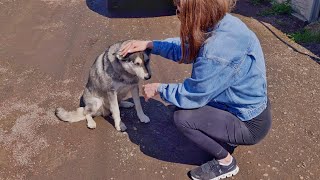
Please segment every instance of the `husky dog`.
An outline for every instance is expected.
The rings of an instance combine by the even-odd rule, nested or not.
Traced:
[[[87,127],[91,129],[96,128],[96,124],[92,117],[97,116],[108,116],[111,112],[116,130],[121,131],[126,131],[126,126],[121,120],[119,107],[123,107],[127,108],[135,106],[136,112],[141,122],[147,123],[150,121],[149,117],[145,115],[142,109],[139,96],[139,87],[138,85],[139,79],[147,80],[151,78],[151,73],[149,63],[149,59],[150,51],[148,50],[141,52],[137,52],[129,54],[124,57],[118,54],[120,47],[130,41],[124,41],[111,45],[105,52],[98,56],[91,68],[88,80],[82,96],[85,106],[77,108],[76,111],[69,112],[61,108],[56,108],[56,115],[60,120],[68,122],[76,122],[87,119]],[[123,101],[123,100],[130,90],[134,103]]]

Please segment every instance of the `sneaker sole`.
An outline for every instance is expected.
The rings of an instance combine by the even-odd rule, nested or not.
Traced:
[[[236,168],[233,170],[225,174],[219,176],[212,179],[208,179],[211,180],[218,180],[223,179],[234,176],[239,172],[239,168],[237,165]],[[191,176],[192,179],[195,180],[200,180],[202,179],[198,179]]]

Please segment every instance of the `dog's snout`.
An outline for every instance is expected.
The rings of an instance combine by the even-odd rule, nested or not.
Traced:
[[[145,80],[149,80],[151,77],[151,75],[148,75],[144,77]]]

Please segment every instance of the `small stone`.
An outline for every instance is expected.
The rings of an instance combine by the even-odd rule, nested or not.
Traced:
[[[268,174],[266,173],[262,175],[265,177],[268,177]]]

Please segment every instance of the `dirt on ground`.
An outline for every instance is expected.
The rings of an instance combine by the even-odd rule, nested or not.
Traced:
[[[96,57],[110,45],[123,39],[162,39],[179,35],[179,20],[174,16],[162,16],[171,14],[170,8],[156,3],[158,7],[145,14],[139,9],[133,18],[124,13],[108,12],[106,0],[68,0],[45,0],[33,1],[1,0],[0,5],[0,83],[0,179],[26,179],[31,180],[42,179],[107,179],[118,180],[136,179],[155,180],[159,179],[178,180],[188,179],[187,171],[212,158],[197,147],[178,132],[172,121],[172,108],[166,104],[158,97],[147,102],[142,101],[144,112],[152,119],[149,124],[140,123],[133,109],[121,109],[121,116],[128,129],[126,133],[120,133],[116,131],[110,118],[95,117],[98,127],[94,130],[87,129],[85,121],[71,124],[59,121],[54,114],[55,108],[61,106],[71,111],[78,107],[80,97],[88,76],[89,69]],[[304,47],[291,41],[280,29],[273,24],[235,10],[234,15],[244,21],[259,37],[265,54],[267,68],[268,92],[272,105],[273,124],[269,135],[256,146],[239,146],[233,155],[238,161],[240,173],[231,179],[317,179],[320,175],[319,166],[320,142],[320,103],[320,65],[315,61],[320,58]],[[152,64],[153,76],[151,80],[143,83],[158,82],[180,82],[190,75],[190,66],[177,64],[157,56],[152,56]]]

